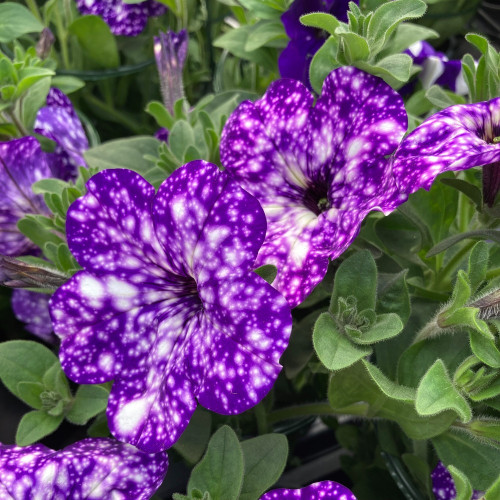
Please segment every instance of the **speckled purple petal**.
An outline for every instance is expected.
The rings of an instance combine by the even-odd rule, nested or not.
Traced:
[[[406,129],[407,120],[403,102],[397,93],[380,79],[354,68],[344,67],[332,72],[326,79],[321,96],[312,108],[312,94],[299,82],[284,79],[272,84],[262,99],[254,103],[246,101],[237,108],[226,123],[221,140],[221,159],[226,168],[244,188],[259,199],[266,214],[268,230],[256,264],[275,264],[279,273],[273,284],[293,306],[301,302],[322,279],[327,268],[328,257],[335,258],[344,251],[357,233],[363,217],[373,208],[389,212],[407,197],[398,192],[391,175],[390,162],[384,157],[393,152]]]
[[[300,489],[279,489],[273,490],[263,495],[259,500],[278,500],[290,498],[290,499],[305,500],[356,500],[356,498],[350,490],[341,484],[331,481],[321,481]]]
[[[38,142],[33,136],[0,143],[0,184],[2,188],[2,193],[0,197],[0,254],[14,256],[28,253],[33,249],[33,245],[17,228],[17,222],[28,213],[38,213],[47,214],[47,209],[40,195],[34,195],[30,186],[37,181],[51,176],[51,172]]]
[[[107,412],[110,429],[115,436],[149,452],[161,450],[172,445],[186,426],[197,403],[228,413],[238,413],[257,403],[269,391],[281,368],[278,361],[287,344],[291,326],[290,310],[284,298],[253,272],[255,258],[266,231],[265,216],[257,200],[243,190],[226,174],[206,162],[196,161],[179,168],[163,183],[153,200],[154,189],[136,173],[123,169],[103,171],[89,179],[87,194],[72,205],[68,213],[67,232],[69,246],[84,269],[55,291],[50,306],[55,331],[62,339],[60,357],[63,369],[71,379],[81,383],[96,383],[114,379]],[[236,364],[246,372],[237,383],[235,379]]]
[[[164,478],[168,465],[167,453],[147,454],[142,452],[130,445],[110,439],[100,438],[88,438],[71,445],[59,451],[54,451],[40,444],[24,447],[0,445],[0,498],[19,500],[32,499],[45,500],[66,499],[79,500],[88,499],[101,500],[105,499],[122,500],[134,499],[139,500],[147,500],[157,490]]]
[[[50,295],[46,294],[33,292],[21,289],[14,289],[12,294],[11,303],[13,311],[17,319],[25,323],[25,329],[47,342],[52,343],[55,339],[53,332],[52,323],[50,317],[48,306]]]
[[[431,474],[432,486],[432,490],[436,499],[437,500],[454,500],[456,497],[456,491],[453,479],[450,473],[441,461],[440,461]],[[471,500],[478,500],[483,497],[483,493],[474,490]]]
[[[52,88],[47,97],[46,106],[40,109],[37,115],[34,127],[34,131],[56,142],[55,152],[46,154],[54,177],[65,179],[74,179],[77,175],[79,166],[86,166],[83,154],[89,147],[88,141],[82,125],[68,97],[56,88]]]
[[[97,15],[102,17],[105,22],[109,25],[111,30],[115,35],[132,36],[136,36],[143,31],[147,23],[149,17],[162,15],[167,10],[165,6],[152,0],[147,0],[138,4],[127,4],[120,0],[76,0],[77,6],[81,13],[87,15]]]
[[[435,177],[444,171],[456,171],[490,164],[500,160],[500,143],[493,143],[494,138],[500,136],[500,97],[487,102],[452,106],[432,115],[402,141],[394,156],[393,173],[400,190],[409,194],[422,187],[429,189]]]

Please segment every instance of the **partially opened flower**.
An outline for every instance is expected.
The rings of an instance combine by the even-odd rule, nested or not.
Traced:
[[[162,15],[165,11],[166,7],[160,3],[153,0],[148,0],[138,3],[126,3],[122,0],[76,0],[77,7],[82,14],[87,15],[96,15],[102,17],[115,35],[136,36],[143,31],[150,16],[151,17]]]
[[[417,41],[404,52],[412,57],[414,63],[422,67],[422,70],[418,73],[418,78],[421,82],[424,89],[428,89],[435,84],[446,87],[458,94],[463,95],[469,92],[462,73],[461,60],[449,60],[447,56],[442,52],[436,50],[427,41]]]
[[[34,126],[34,131],[56,142],[56,147],[54,153],[45,153],[52,172],[52,176],[65,180],[76,178],[79,166],[86,166],[83,154],[89,147],[88,140],[80,120],[69,98],[58,89],[52,88],[47,96],[46,105],[37,114]]]
[[[18,230],[17,225],[18,221],[27,214],[48,214],[42,196],[33,194],[31,187],[34,182],[52,176],[46,156],[41,150],[39,143],[34,137],[25,137],[5,142],[0,144],[0,184],[2,188],[2,196],[0,196],[0,254],[12,256],[23,255],[33,252],[35,248],[32,242]]]
[[[224,414],[237,414],[258,403],[269,391],[281,369],[279,358],[287,345],[291,328],[290,310],[284,298],[252,270],[266,230],[265,216],[257,200],[246,192],[226,173],[220,172],[215,165],[196,160],[175,171],[157,191],[138,174],[125,169],[105,170],[92,177],[87,184],[87,194],[72,204],[67,216],[67,236],[70,249],[83,269],[56,291],[51,301],[51,314],[56,334],[62,338],[60,359],[67,376],[78,383],[99,383],[114,379],[107,412],[111,432],[119,439],[133,444],[146,451],[158,451],[172,446],[186,426],[198,403],[213,411]]]
[[[374,209],[390,211],[406,198],[400,196],[393,181],[387,156],[395,150],[407,127],[407,117],[401,97],[382,80],[352,67],[343,67],[332,72],[325,80],[321,95],[313,107],[313,96],[301,82],[285,79],[272,83],[263,98],[255,102],[245,101],[231,115],[223,131],[221,142],[221,159],[225,167],[244,188],[259,199],[265,211],[268,225],[266,238],[257,258],[257,265],[272,264],[278,268],[278,273],[273,285],[286,296],[291,306],[298,305],[325,276],[329,258],[334,259],[346,249],[358,232],[361,222],[367,213]]]
[[[25,329],[49,343],[53,342],[56,338],[53,333],[52,323],[50,317],[48,303],[51,295],[20,289],[13,290],[11,303],[14,314],[17,319],[25,323]]]
[[[273,490],[263,495],[259,500],[277,500],[286,499],[311,500],[356,500],[356,498],[352,492],[347,488],[340,484],[332,481],[321,481],[300,489],[279,489]]]
[[[32,499],[48,500],[53,499],[80,499],[147,500],[158,488],[163,480],[167,470],[168,460],[166,453],[148,454],[142,452],[130,445],[106,438],[88,438],[71,445],[59,451],[54,451],[41,444],[36,444],[25,447],[6,445],[0,445],[0,498],[17,500]]]
[[[499,170],[500,164],[500,143],[496,141],[500,134],[500,97],[487,102],[451,106],[433,115],[426,120],[402,141],[394,156],[393,174],[401,192],[409,194],[422,187],[428,189],[437,175],[446,171],[457,171],[483,165],[483,188],[485,203],[492,205],[500,184]]]
[[[305,26],[300,23],[300,16],[313,12],[326,12],[331,14],[341,21],[347,22],[348,0],[295,0],[281,18],[287,34],[290,38],[288,45],[281,53],[279,59],[279,65],[280,75],[283,77],[297,79],[309,87],[309,68],[312,58],[326,40],[327,34],[321,30]]]
[[[456,500],[456,491],[453,479],[450,473],[441,461],[440,461],[431,474],[432,486],[432,490],[436,499],[437,500]],[[482,498],[483,494],[475,490],[470,500],[477,500]]]

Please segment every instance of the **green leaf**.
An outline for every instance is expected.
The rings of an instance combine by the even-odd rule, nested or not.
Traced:
[[[450,91],[444,89],[438,85],[432,85],[425,93],[426,98],[433,104],[440,109],[443,109],[456,104],[465,104],[466,101],[464,97],[456,94]]]
[[[160,141],[152,137],[146,136],[138,136],[130,138],[121,139],[110,141],[89,149],[84,154],[85,159],[90,167],[94,167],[99,169],[114,168],[127,168],[135,171],[140,174],[143,174],[151,168],[151,163],[143,158],[147,155],[157,156]]]
[[[468,182],[461,179],[453,178],[441,178],[440,182],[448,186],[450,186],[464,194],[473,201],[476,206],[479,211],[482,206],[482,194],[480,189],[472,184]]]
[[[76,392],[73,403],[66,415],[67,420],[77,425],[85,425],[90,419],[106,409],[109,395],[109,391],[99,385],[81,385]]]
[[[358,338],[351,337],[351,340],[357,344],[362,345],[367,345],[392,338],[399,334],[403,329],[404,325],[398,315],[394,313],[388,313],[386,314],[378,315],[375,323]]]
[[[439,33],[433,30],[421,25],[406,22],[398,25],[392,37],[386,45],[380,55],[382,57],[391,54],[401,53],[411,45],[416,42],[432,38],[438,38]]]
[[[282,39],[282,40],[286,41],[287,37],[282,23],[278,20],[263,20],[254,25],[252,31],[248,34],[244,48],[244,50],[250,52],[256,50],[274,40]]]
[[[481,334],[474,331],[470,331],[470,343],[472,351],[483,363],[493,368],[500,368],[500,352],[496,346],[494,340],[486,338]]]
[[[39,20],[36,19],[26,7],[17,3],[9,2],[0,3],[0,43],[6,43],[10,42],[24,34],[42,31],[44,27]]]
[[[61,195],[64,189],[68,187],[68,183],[60,179],[54,178],[48,178],[46,179],[42,179],[36,182],[32,185],[32,189],[34,194],[38,194],[53,193],[59,195]]]
[[[320,94],[325,79],[331,71],[341,66],[337,58],[337,55],[339,47],[339,42],[338,37],[330,36],[313,57],[310,65],[309,76],[311,84],[316,93]]]
[[[239,500],[254,500],[258,498],[279,479],[286,465],[288,453],[288,444],[286,436],[282,434],[265,434],[245,441],[241,443],[244,459],[244,478]]]
[[[449,248],[459,242],[465,239],[490,240],[500,244],[500,234],[498,231],[490,229],[483,229],[481,230],[476,230],[458,234],[447,238],[441,241],[436,245],[430,249],[427,253],[426,257],[428,258],[438,254]]]
[[[52,78],[51,85],[57,88],[67,95],[77,91],[85,86],[85,82],[79,78],[72,76],[55,76]]]
[[[53,233],[49,230],[44,228],[42,224],[34,217],[29,215],[18,221],[17,226],[21,233],[22,233],[27,237],[37,246],[42,249],[46,257],[50,259],[50,255],[45,252],[45,247],[47,243],[52,243],[56,246],[63,241],[61,238]]]
[[[224,425],[213,435],[209,442],[207,451],[202,459],[195,467],[192,471],[188,484],[188,492],[191,496],[193,491],[196,489],[202,492],[208,491],[212,498],[219,500],[237,500],[240,493],[243,481],[244,465],[243,453],[235,433],[230,427]]]
[[[484,498],[484,500],[498,500],[499,497],[500,499],[500,474],[497,479],[495,481],[488,489],[485,493]]]
[[[120,62],[116,40],[110,30],[109,26],[98,16],[90,15],[92,16],[83,16],[78,18],[69,26],[68,30],[71,34],[75,35],[85,55],[97,66],[103,68],[114,68],[119,66]]]
[[[19,82],[16,88],[15,97],[18,98],[31,87],[36,83],[41,80],[45,78],[50,77],[56,73],[52,70],[47,68],[39,67],[28,67],[19,71]]]
[[[496,380],[485,388],[478,391],[473,391],[475,393],[469,394],[469,398],[474,401],[482,401],[494,398],[500,395],[500,377]],[[489,401],[485,401],[486,404],[489,404]]]
[[[467,273],[472,292],[474,293],[482,282],[486,279],[486,273],[488,269],[489,253],[489,246],[485,241],[480,241],[475,244],[470,253],[468,263],[468,269]]]
[[[370,55],[370,49],[367,40],[363,37],[355,33],[349,32],[341,32],[337,35],[342,39],[343,43],[342,47],[348,63],[351,64],[358,61],[363,61],[368,59]]]
[[[27,446],[36,442],[55,431],[59,426],[63,419],[63,415],[53,416],[44,411],[35,410],[27,413],[23,416],[18,426],[16,434],[16,444],[19,446]]]
[[[14,340],[0,343],[0,378],[4,384],[13,394],[17,395],[18,387],[18,383],[23,382],[42,383],[44,374],[56,363],[59,364],[57,357],[48,348],[37,342],[20,340]]]
[[[356,66],[361,69],[374,75],[383,78],[386,82],[392,86],[399,86],[408,81],[411,75],[412,60],[410,56],[406,54],[392,54],[374,63],[369,63],[362,61],[357,61]]]
[[[466,475],[461,471],[452,465],[448,469],[452,476],[456,491],[456,500],[471,500],[473,492],[472,487]]]
[[[345,335],[340,332],[333,318],[330,313],[327,312],[320,315],[314,327],[313,336],[313,345],[320,361],[330,370],[341,370],[355,363],[373,352],[370,347],[357,346]]]
[[[471,422],[468,427],[473,433],[481,438],[492,439],[490,440],[496,441],[500,446],[500,420],[496,419],[476,419]]]
[[[382,418],[397,422],[411,439],[426,439],[441,434],[456,420],[456,413],[452,411],[447,411],[431,417],[425,417],[418,414],[414,404],[415,390],[398,385],[389,379],[376,367],[363,360],[343,370],[336,372],[331,376],[328,395],[331,406],[337,411],[349,413],[355,409],[357,415],[365,416],[371,418]]]
[[[60,395],[64,399],[68,400],[72,397],[68,381],[61,367],[59,360],[58,360],[44,373],[42,380],[44,386],[47,390],[52,391]]]
[[[194,413],[188,425],[177,442],[172,447],[185,459],[190,463],[194,464],[198,462],[202,456],[205,450],[210,437],[211,423],[211,414],[198,407]]]
[[[421,381],[417,389],[415,405],[417,410],[420,415],[427,416],[435,415],[446,410],[454,410],[464,423],[471,420],[472,414],[470,407],[465,399],[454,386],[447,372],[445,365],[442,360],[437,359],[424,376]]]
[[[316,28],[323,30],[327,32],[331,35],[334,35],[336,28],[340,26],[340,22],[332,15],[325,12],[313,12],[301,16],[300,21],[303,25]]]
[[[168,142],[170,149],[175,156],[182,161],[185,152],[189,145],[195,144],[195,137],[193,129],[189,123],[185,120],[178,120],[174,125],[170,131]]]
[[[405,324],[408,320],[411,312],[410,298],[406,281],[407,270],[404,270],[396,274],[378,274],[378,285],[376,309],[377,313],[387,313],[392,312],[397,314]]]
[[[357,311],[361,311],[367,309],[375,309],[377,281],[377,270],[375,262],[371,254],[367,249],[356,253],[344,261],[339,267],[335,275],[334,285],[331,304],[331,309],[334,313],[338,312],[338,299],[341,297],[345,299],[350,296],[354,296],[356,300]]]
[[[374,12],[369,22],[367,32],[368,42],[373,53],[377,52],[384,46],[385,42],[400,22],[421,17],[426,12],[426,4],[420,0],[394,0],[394,1],[383,4]]]
[[[487,490],[490,485],[498,478],[498,465],[500,462],[500,450],[483,443],[476,438],[464,432],[457,433],[449,431],[431,439],[434,446],[440,459],[447,468],[452,465],[461,470],[466,470],[473,489],[483,491]]]
[[[21,119],[25,127],[29,130],[31,130],[34,124],[38,110],[45,105],[47,96],[51,85],[51,79],[49,76],[38,81],[31,86],[23,96],[23,104],[21,112]]]
[[[154,117],[158,125],[165,128],[169,130],[174,126],[175,120],[174,118],[161,102],[157,101],[153,101],[148,103],[145,110],[147,113]]]
[[[42,402],[40,398],[40,394],[45,390],[43,384],[36,382],[27,382],[19,382],[17,385],[17,396],[30,406],[35,409],[40,410],[42,407]]]
[[[283,2],[272,1],[266,0],[238,0],[241,5],[249,11],[255,16],[262,19],[278,19],[281,15],[286,9],[286,4]]]
[[[277,274],[277,270],[276,266],[270,264],[268,265],[264,265],[254,270],[254,272],[264,279],[267,283],[272,284],[275,279]]]

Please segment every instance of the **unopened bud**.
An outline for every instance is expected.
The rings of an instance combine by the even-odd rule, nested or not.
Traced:
[[[500,288],[479,299],[470,304],[471,307],[475,307],[479,309],[478,317],[483,320],[496,319],[500,318]]]
[[[52,46],[55,42],[55,38],[50,29],[48,28],[44,28],[41,33],[39,40],[36,46],[36,50],[37,56],[41,59],[46,59],[50,53]]]

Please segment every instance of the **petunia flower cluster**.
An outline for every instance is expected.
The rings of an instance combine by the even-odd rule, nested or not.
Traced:
[[[356,500],[356,498],[350,490],[341,484],[331,481],[321,481],[300,489],[278,489],[270,491],[262,496],[259,500],[279,500],[286,499],[309,500]]]

